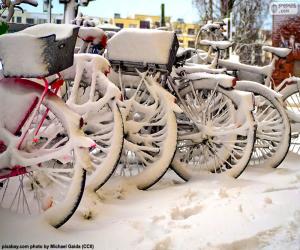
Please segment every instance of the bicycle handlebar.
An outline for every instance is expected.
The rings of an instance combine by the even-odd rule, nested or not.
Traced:
[[[7,8],[8,9],[8,13],[6,19],[6,21],[10,21],[10,20],[14,14],[14,8],[21,8],[17,5],[23,4],[22,3],[31,5],[32,6],[36,7],[38,6],[38,2],[35,0],[18,0],[12,1],[8,0],[8,1],[2,3],[0,10],[1,9]]]
[[[14,6],[24,3],[24,4],[28,4],[32,6],[36,7],[38,6],[38,2],[35,0],[16,0],[12,2]]]

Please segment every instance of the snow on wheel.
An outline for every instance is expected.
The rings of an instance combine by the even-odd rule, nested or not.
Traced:
[[[107,181],[114,171],[120,158],[123,145],[123,126],[122,117],[118,106],[115,99],[121,94],[116,86],[106,78],[102,71],[108,70],[109,63],[102,57],[98,55],[79,54],[74,57],[75,64],[61,74],[67,79],[63,92],[63,98],[73,110],[83,116],[84,120],[83,130],[86,135],[95,142],[95,147],[90,149],[90,155],[94,171],[87,176],[87,188],[91,190],[96,191]]]
[[[44,88],[28,80],[4,79],[0,81],[0,97],[3,107],[12,104],[11,109],[1,110],[0,140],[1,144],[0,159],[0,203],[1,207],[20,213],[35,215],[43,212],[46,219],[52,226],[57,228],[61,226],[72,216],[80,202],[83,193],[85,182],[85,168],[89,163],[88,153],[87,149],[79,148],[80,142],[83,138],[82,133],[79,129],[80,117],[74,113],[56,96],[50,93],[45,98],[38,110],[34,115],[33,119],[25,138],[19,146],[15,144],[26,132],[14,128],[19,125],[16,110],[26,110],[41,94]],[[47,109],[49,109],[46,118],[41,125],[40,122]]]
[[[243,171],[249,162],[253,147],[255,136],[255,130],[252,115],[249,109],[242,112],[238,109],[243,105],[238,101],[236,92],[224,89],[219,87],[214,83],[209,82],[209,80],[197,80],[182,88],[179,92],[181,100],[178,100],[180,107],[185,111],[177,116],[178,130],[178,137],[177,150],[173,161],[172,166],[176,173],[184,179],[188,180],[194,175],[202,171],[229,175],[237,178]],[[241,121],[239,119],[244,116]]]
[[[121,158],[118,165],[115,175],[126,177],[130,182],[135,184],[140,189],[147,189],[157,182],[167,170],[173,158],[176,147],[177,133],[177,126],[174,111],[175,100],[172,96],[150,77],[146,77],[144,73],[140,82],[137,85],[137,82],[123,81],[122,86],[124,97],[124,103],[121,109],[124,126],[124,145]]]
[[[254,166],[267,167],[277,168],[286,156],[288,152],[290,144],[291,134],[290,122],[281,101],[281,97],[274,91],[258,83],[247,81],[238,81],[236,87],[237,89],[254,93],[255,97],[255,102],[254,117],[257,123],[256,140],[252,156],[249,164]]]
[[[284,103],[291,125],[291,139],[290,146],[289,150],[297,154],[300,154],[300,126],[299,128],[300,120],[300,97],[299,90],[297,84],[290,84],[292,85],[288,85],[282,90],[280,92],[283,96]]]

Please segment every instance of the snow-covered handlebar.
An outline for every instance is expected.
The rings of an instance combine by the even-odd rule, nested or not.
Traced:
[[[35,0],[17,0],[13,1],[9,0],[4,2],[3,3],[0,9],[4,9],[6,8],[8,9],[8,13],[6,19],[5,19],[7,22],[10,21],[10,20],[14,14],[15,8],[21,8],[21,10],[23,9],[19,6],[18,5],[22,4],[22,3],[31,5],[32,6],[36,7],[38,6],[38,2]]]

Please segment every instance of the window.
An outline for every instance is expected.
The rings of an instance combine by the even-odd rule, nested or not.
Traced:
[[[34,19],[32,18],[26,18],[26,23],[29,24],[34,24]]]
[[[182,30],[180,29],[176,29],[175,32],[177,34],[182,34]]]
[[[121,14],[119,13],[115,13],[114,16],[115,19],[120,19],[121,18]]]
[[[62,22],[62,20],[60,19],[56,19],[56,24],[61,24]]]
[[[194,35],[195,33],[195,29],[188,29],[188,34],[190,35]]]
[[[188,47],[193,48],[195,47],[195,42],[193,41],[188,41]]]
[[[295,77],[300,77],[300,61],[296,60],[294,63],[294,68],[293,75],[297,76]]]
[[[137,28],[137,25],[135,24],[129,24],[129,28]]]
[[[116,26],[122,29],[124,26],[124,24],[122,23],[116,23]]]
[[[140,28],[143,29],[150,29],[150,22],[148,21],[140,21]]]
[[[47,19],[38,19],[37,22],[38,24],[42,24],[47,22]]]
[[[17,23],[22,23],[22,17],[17,17],[16,20]]]
[[[11,22],[14,22],[15,21],[13,16],[11,19]]]

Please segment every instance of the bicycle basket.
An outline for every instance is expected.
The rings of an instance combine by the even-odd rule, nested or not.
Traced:
[[[43,77],[55,74],[73,65],[74,51],[76,41],[79,27],[72,25],[46,24],[41,24],[30,27],[19,32],[0,36],[0,57],[3,67],[3,72],[5,77]]]
[[[178,39],[175,33],[170,31],[139,29],[122,29],[108,41],[107,52],[107,56],[114,70],[117,71],[120,69],[126,74],[136,74],[136,69],[143,72],[149,69],[154,71],[158,71],[170,73],[176,58],[176,54],[179,47]]]

